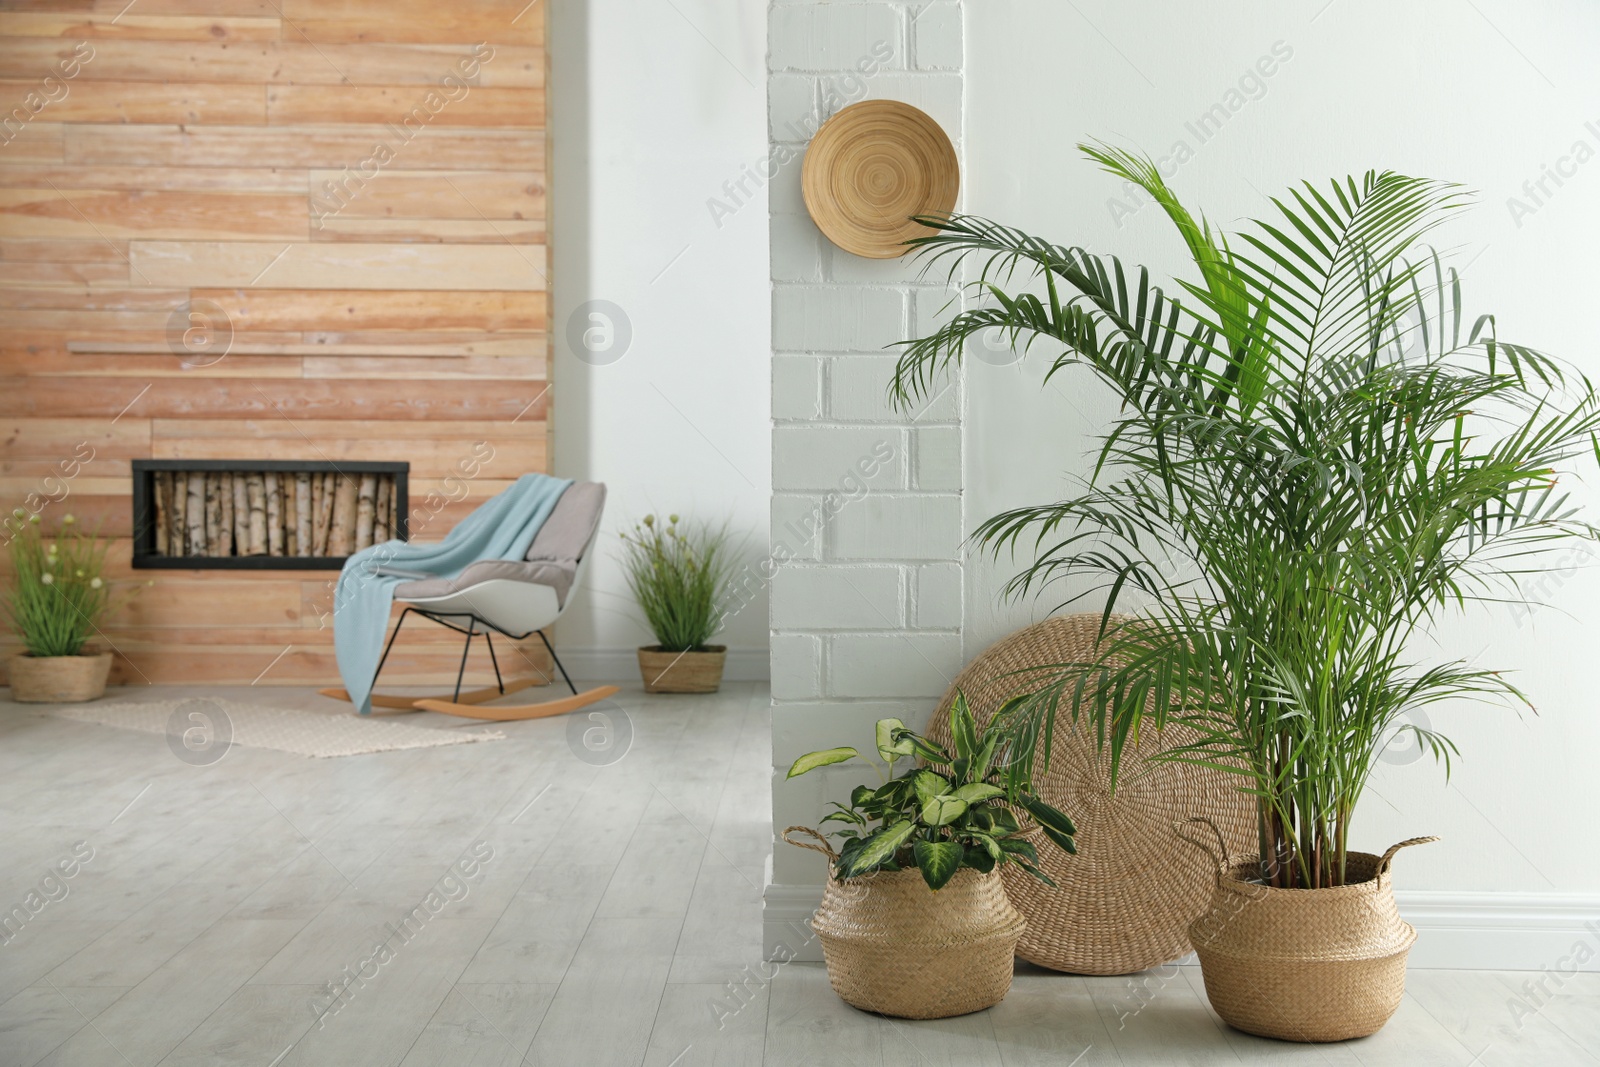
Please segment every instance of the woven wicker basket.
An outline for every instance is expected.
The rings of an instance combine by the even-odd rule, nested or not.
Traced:
[[[657,646],[640,647],[637,652],[642,680],[646,693],[709,693],[718,691],[723,676],[726,657],[726,645],[707,646],[699,651],[666,651]]]
[[[1199,957],[1208,998],[1219,1016],[1236,1029],[1263,1036],[1299,1042],[1332,1042],[1367,1036],[1379,1030],[1395,1012],[1404,996],[1406,959],[1417,933],[1399,917],[1388,872],[1393,857],[1401,848],[1438,839],[1425,836],[1396,844],[1381,856],[1354,852],[1347,853],[1347,885],[1315,890],[1271,888],[1252,881],[1260,867],[1256,858],[1234,863],[1222,852],[1211,907],[1190,925],[1190,936]]]
[[[1060,717],[1050,766],[1034,782],[1042,798],[1071,815],[1078,828],[1078,854],[1070,857],[1035,833],[1042,867],[1059,886],[1053,889],[1011,865],[1003,868],[1004,887],[1028,924],[1016,953],[1031,963],[1065,972],[1101,975],[1135,973],[1188,954],[1188,923],[1205,909],[1215,875],[1204,856],[1175,835],[1173,824],[1201,815],[1221,828],[1235,856],[1256,845],[1254,802],[1239,790],[1239,776],[1186,764],[1150,762],[1151,755],[1189,738],[1189,732],[1174,726],[1162,734],[1147,734],[1140,745],[1125,752],[1116,794],[1110,791],[1109,759],[1085,727],[1072,728],[1065,713]],[[960,673],[929,722],[925,733],[941,744],[949,744],[949,709],[957,689],[965,693],[975,716],[985,724],[1009,697],[1038,689],[1054,678],[1047,672],[1015,673],[1048,664],[1093,661],[1102,616],[1086,613],[1051,618],[1010,635],[979,656]],[[1113,615],[1113,626],[1128,618]]]
[[[920,871],[915,868],[860,876],[843,882],[831,876],[812,924],[822,944],[830,982],[841,999],[862,1010],[908,1019],[934,1019],[966,1014],[988,1008],[1004,998],[1011,985],[1015,947],[1026,923],[1007,897],[998,873],[985,874],[964,867],[938,892],[929,889]],[[787,842],[826,853],[832,863],[837,857],[825,839],[809,828],[791,827],[782,835]],[[819,846],[791,839],[792,832],[808,833],[823,843]]]

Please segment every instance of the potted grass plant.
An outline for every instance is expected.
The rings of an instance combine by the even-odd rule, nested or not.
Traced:
[[[645,690],[650,693],[710,693],[719,689],[726,659],[726,646],[707,643],[723,628],[732,570],[727,531],[681,521],[678,515],[669,515],[665,523],[648,514],[630,530],[622,533],[624,567],[628,584],[658,643],[638,648],[638,659]]]
[[[878,782],[853,788],[848,805],[836,801],[820,825],[837,824],[838,849],[819,829],[789,827],[782,836],[790,843],[824,853],[831,863],[823,903],[811,922],[822,943],[831,984],[841,998],[858,1008],[898,1017],[928,1019],[970,1013],[997,1004],[1010,989],[1015,948],[1026,923],[1007,898],[998,870],[1009,863],[1048,884],[1032,837],[1074,853],[1076,829],[1068,816],[1045,802],[1019,779],[1004,780],[1012,745],[999,730],[980,727],[959,691],[949,712],[953,750],[946,750],[891,717],[876,722],[877,762],[848,746],[804,754],[792,764],[788,778],[859,759],[875,769]],[[894,773],[901,759],[912,761],[904,773]],[[812,843],[792,839],[796,833],[810,835]],[[1033,824],[1025,830],[1017,811]]]
[[[5,601],[6,615],[25,648],[9,658],[8,669],[13,701],[36,703],[65,703],[90,701],[103,695],[112,658],[111,653],[88,645],[111,604],[111,589],[102,574],[107,545],[97,537],[83,531],[72,515],[63,515],[61,531],[49,538],[42,533],[39,514],[27,515],[18,508],[5,522],[12,572],[10,588]]]
[[[1084,370],[1117,395],[1122,409],[1101,433],[1089,476],[1058,501],[995,515],[974,536],[995,551],[1022,548],[1035,558],[1007,587],[1015,595],[1070,582],[1069,595],[1105,595],[1105,637],[1095,662],[1061,665],[1056,679],[1010,711],[1022,781],[1048,756],[1058,714],[1086,719],[1116,761],[1140,732],[1182,722],[1198,739],[1161,756],[1229,770],[1257,803],[1259,855],[1229,856],[1220,849],[1214,906],[1190,928],[1214,1009],[1235,1028],[1290,1040],[1331,1041],[1375,1032],[1403,996],[1405,957],[1416,933],[1397,916],[1388,879],[1394,848],[1380,855],[1355,850],[1352,818],[1379,756],[1399,730],[1448,765],[1456,747],[1411,712],[1460,697],[1526,703],[1501,673],[1463,661],[1423,661],[1416,641],[1446,609],[1481,600],[1521,602],[1519,582],[1542,552],[1574,538],[1595,539],[1561,484],[1575,461],[1599,452],[1600,405],[1588,380],[1536,350],[1499,340],[1493,316],[1466,317],[1458,278],[1421,240],[1468,200],[1457,185],[1385,172],[1297,186],[1273,201],[1274,213],[1226,236],[1184,209],[1149,159],[1098,144],[1083,152],[1116,178],[1142,186],[1176,226],[1196,272],[1166,293],[1142,269],[971,216],[922,220],[937,232],[913,242],[934,262],[976,264],[980,303],[903,349],[893,388],[902,403],[923,394],[974,334],[999,328],[1015,345],[1050,349],[1049,375]],[[1149,608],[1129,623],[1112,624],[1110,612],[1132,590]]]

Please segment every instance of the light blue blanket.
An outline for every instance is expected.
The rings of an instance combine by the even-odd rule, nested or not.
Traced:
[[[457,577],[468,565],[481,560],[516,560],[524,557],[536,534],[572,481],[529,473],[473,511],[437,543],[423,544],[394,540],[358,551],[347,559],[336,586],[334,618],[336,659],[345,689],[361,714],[369,714],[372,683],[381,654],[396,587],[412,578],[373,572],[383,566],[440,577]]]

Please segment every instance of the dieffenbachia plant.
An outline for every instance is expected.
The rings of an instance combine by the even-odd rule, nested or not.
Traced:
[[[821,821],[843,825],[831,833],[842,842],[834,874],[844,880],[877,871],[918,868],[929,887],[938,891],[964,866],[986,873],[1011,862],[1045,883],[1054,884],[1040,868],[1036,847],[1027,837],[1016,810],[1028,815],[1046,839],[1070,853],[1076,852],[1072,819],[1038,797],[1030,787],[1002,783],[1010,746],[998,730],[979,727],[964,695],[958,692],[949,712],[953,752],[910,730],[897,718],[880,719],[876,725],[876,746],[881,765],[849,746],[804,754],[790,767],[788,778],[857,758],[879,771],[880,784],[855,786],[848,804],[833,802],[835,809]],[[904,759],[921,760],[897,775],[895,766]]]

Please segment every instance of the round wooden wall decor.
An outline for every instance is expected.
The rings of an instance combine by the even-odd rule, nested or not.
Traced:
[[[1178,838],[1173,825],[1196,815],[1212,819],[1226,839],[1231,856],[1258,853],[1254,804],[1239,788],[1239,775],[1185,763],[1150,760],[1160,750],[1198,736],[1175,724],[1125,750],[1118,789],[1110,791],[1109,760],[1086,725],[1070,726],[1070,710],[1062,710],[1050,766],[1034,780],[1042,797],[1068,814],[1078,826],[1078,854],[1070,857],[1034,833],[1042,868],[1058,885],[1051,889],[1010,864],[1001,871],[1008,895],[1029,924],[1015,951],[1022,959],[1057,971],[1098,975],[1134,973],[1178,958],[1189,952],[1188,924],[1207,909],[1216,878],[1213,860]],[[1046,676],[1016,672],[1053,663],[1093,661],[1102,616],[1097,612],[1053,617],[1003,638],[960,672],[926,727],[927,736],[941,744],[949,744],[949,708],[957,688],[965,693],[975,717],[985,724],[1009,697],[1038,688]]]
[[[931,232],[910,220],[914,215],[950,213],[955,205],[959,188],[959,165],[952,143],[937,123],[923,111],[899,101],[873,100],[849,105],[830,118],[814,136],[803,162],[802,185],[804,199],[813,221],[831,241],[848,252],[868,258],[889,259],[906,254],[905,241]]]

